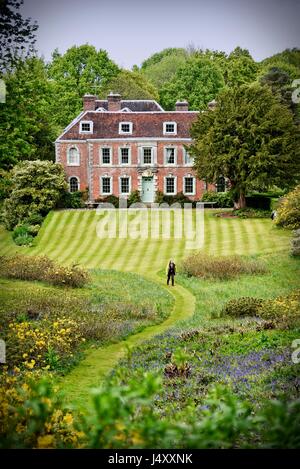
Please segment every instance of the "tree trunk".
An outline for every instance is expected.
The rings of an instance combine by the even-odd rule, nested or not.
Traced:
[[[234,209],[241,209],[246,207],[246,199],[244,194],[242,193],[240,193],[237,200],[235,201],[234,202]]]

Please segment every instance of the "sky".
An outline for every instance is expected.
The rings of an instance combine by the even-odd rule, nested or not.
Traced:
[[[56,47],[62,53],[72,46],[88,43],[99,49],[106,49],[109,55],[119,66],[130,69],[134,64],[140,65],[147,57],[167,47],[185,47],[190,44],[202,48],[222,50],[228,53],[238,46],[248,49],[255,60],[261,60],[287,48],[300,47],[300,0],[141,0],[24,0],[22,15],[38,21],[37,46],[38,51],[47,61]]]

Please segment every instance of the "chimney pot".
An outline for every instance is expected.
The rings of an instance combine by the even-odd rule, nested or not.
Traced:
[[[188,111],[188,102],[186,101],[177,101],[175,105],[175,110],[178,111]]]
[[[95,104],[97,97],[98,96],[87,94],[85,94],[83,98],[83,110],[86,111],[94,111],[95,109]]]
[[[116,112],[121,110],[121,98],[120,94],[119,94],[111,92],[110,93],[107,98],[108,104],[108,111],[111,112]]]

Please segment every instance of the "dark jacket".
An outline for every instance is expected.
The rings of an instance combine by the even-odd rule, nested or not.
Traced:
[[[171,263],[170,261],[168,268],[168,275],[176,275],[176,268],[175,263]]]

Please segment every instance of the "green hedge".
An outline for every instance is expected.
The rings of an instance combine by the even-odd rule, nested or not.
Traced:
[[[229,208],[233,207],[233,197],[231,192],[230,191],[226,192],[220,192],[208,191],[203,194],[203,195],[201,199],[201,202],[215,202],[214,208]]]

